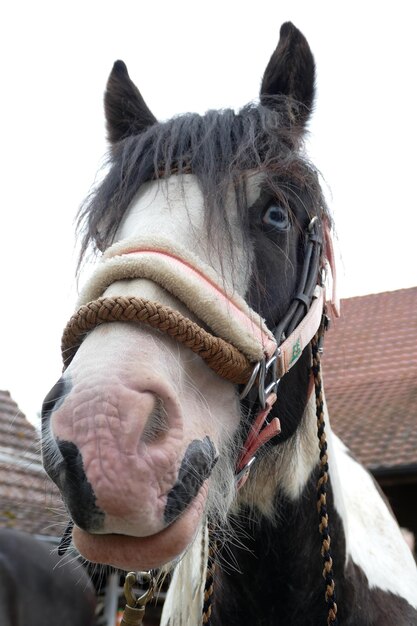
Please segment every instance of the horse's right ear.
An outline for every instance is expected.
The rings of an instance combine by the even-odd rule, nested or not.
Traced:
[[[302,127],[307,122],[313,106],[315,90],[315,62],[308,43],[304,36],[290,21],[281,26],[279,43],[270,60],[263,77],[260,94],[261,103],[265,106],[272,109],[282,107],[282,96],[287,97],[290,107],[290,118],[292,123]]]
[[[150,126],[156,123],[156,119],[146,104],[139,91],[130,78],[125,63],[119,60],[115,62],[109,77],[104,98],[105,112],[109,140],[113,145],[122,139],[131,135],[138,134]]]

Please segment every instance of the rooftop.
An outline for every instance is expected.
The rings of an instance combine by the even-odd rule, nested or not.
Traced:
[[[9,392],[0,390],[0,527],[11,527],[34,534],[56,536],[61,534],[66,521],[63,505],[56,489],[41,466],[39,436],[36,430],[26,419],[10,396]]]
[[[417,470],[417,287],[345,299],[341,304],[341,318],[335,320],[325,338],[323,362],[323,376],[332,427],[361,462],[374,472],[405,470],[413,465]]]

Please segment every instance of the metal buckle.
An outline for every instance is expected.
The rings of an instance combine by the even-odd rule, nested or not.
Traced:
[[[308,225],[307,230],[311,233],[315,227],[316,224],[319,220],[318,216],[314,216],[310,221]]]
[[[267,361],[264,358],[255,365],[250,378],[244,389],[239,396],[241,400],[245,398],[253,387],[258,376],[258,395],[262,409],[265,409],[266,405],[266,400],[271,392],[277,393],[278,385],[281,379],[277,379],[277,368],[278,358],[282,355],[279,347],[278,346],[273,356]],[[265,383],[269,375],[271,378],[271,382]]]
[[[248,462],[245,465],[235,476],[235,481],[237,485],[239,482],[245,474],[249,472],[253,463],[254,463],[256,459],[256,455],[254,455],[254,456],[250,458]]]
[[[324,351],[323,345],[325,332],[329,329],[330,323],[331,321],[329,317],[326,313],[323,313],[321,322],[319,330],[322,330],[319,334],[318,343],[318,352],[322,355]]]
[[[268,361],[262,360],[261,364],[258,387],[258,395],[262,409],[265,409],[266,405],[266,401],[271,392],[277,393],[278,387],[280,381],[277,377],[277,367],[278,359],[281,355],[281,351],[278,346],[274,354]],[[272,378],[271,382],[267,384],[266,382],[268,375]]]
[[[240,394],[239,396],[240,400],[244,399],[248,394],[252,388],[255,383],[258,373],[261,367],[261,361],[260,361],[255,365],[250,378],[248,382],[243,390]]]

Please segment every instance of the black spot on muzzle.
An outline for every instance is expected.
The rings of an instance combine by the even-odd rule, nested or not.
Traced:
[[[56,465],[55,469],[48,471],[49,475],[59,488],[71,517],[77,526],[89,532],[99,531],[103,525],[105,514],[97,507],[95,495],[91,485],[87,479],[84,469],[82,457],[76,445],[72,442],[58,440],[57,443],[59,451],[62,456],[62,461]]]
[[[176,483],[168,494],[164,515],[164,519],[167,524],[170,523],[180,515],[197,494],[203,483],[210,476],[218,458],[214,445],[207,435],[203,441],[199,440],[195,440],[190,443],[183,458]]]
[[[105,514],[96,505],[96,499],[91,485],[88,481],[85,472],[82,457],[78,448],[73,442],[56,440],[51,434],[49,425],[51,414],[61,406],[72,389],[72,381],[67,373],[57,381],[45,398],[42,407],[42,454],[44,467],[49,476],[58,487],[71,517],[78,526],[86,531],[93,532],[102,529]]]

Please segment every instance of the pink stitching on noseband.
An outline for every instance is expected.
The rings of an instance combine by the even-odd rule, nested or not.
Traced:
[[[166,258],[184,274],[188,274],[200,280],[203,280],[206,286],[216,299],[220,299],[237,319],[249,330],[262,345],[265,354],[269,359],[274,353],[277,346],[275,342],[240,309],[227,295],[223,289],[201,271],[192,266],[188,261],[184,260],[172,253],[164,250],[147,248],[130,250],[123,253],[124,255],[137,254],[152,254],[156,256],[161,256]]]

